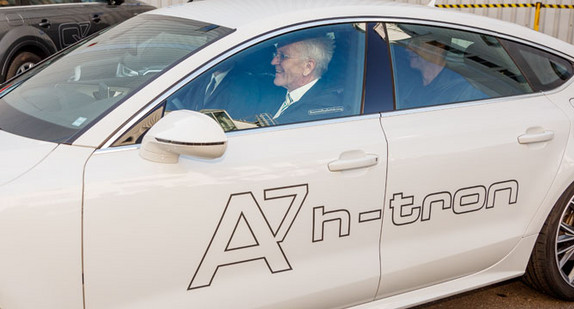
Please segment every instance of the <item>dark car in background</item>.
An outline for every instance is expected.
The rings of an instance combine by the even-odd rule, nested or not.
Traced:
[[[86,2],[79,0],[0,0],[0,83],[24,71],[57,51],[73,44],[81,39],[105,28],[123,21],[138,14],[154,9],[156,7],[134,0],[97,0]]]

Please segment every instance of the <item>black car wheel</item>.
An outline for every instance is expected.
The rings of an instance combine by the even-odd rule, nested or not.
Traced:
[[[32,67],[37,63],[41,61],[41,57],[33,53],[29,52],[22,52],[17,54],[10,64],[7,74],[6,79],[9,79],[16,75],[18,75],[26,71]]]
[[[556,204],[546,221],[539,235],[528,265],[524,281],[531,286],[545,293],[564,300],[574,300],[574,186],[571,186],[561,197]]]

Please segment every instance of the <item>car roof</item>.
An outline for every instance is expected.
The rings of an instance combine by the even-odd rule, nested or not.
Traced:
[[[151,11],[152,14],[159,14],[196,20],[210,23],[234,29],[251,28],[258,29],[264,32],[266,28],[270,30],[307,21],[335,18],[356,17],[367,17],[405,18],[415,21],[419,20],[434,21],[462,26],[469,26],[529,41],[535,44],[541,44],[570,55],[574,57],[574,46],[565,42],[516,24],[473,14],[426,6],[376,0],[241,0],[196,0],[192,2]]]
[[[187,3],[182,5],[176,5],[176,10],[169,13],[183,17],[210,22],[216,24],[232,28],[237,28],[249,23],[278,17],[294,13],[299,14],[303,17],[323,11],[330,12],[338,11],[342,8],[354,8],[368,6],[381,6],[386,1],[376,0],[352,0],[348,1],[338,0],[291,0],[287,1],[263,0],[196,0],[191,3]],[[392,2],[385,5],[394,4]],[[332,13],[328,15],[334,16]]]

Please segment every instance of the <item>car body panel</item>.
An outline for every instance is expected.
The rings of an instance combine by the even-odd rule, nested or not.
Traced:
[[[50,155],[36,164],[28,161],[29,167],[35,167],[16,180],[0,186],[0,241],[3,248],[0,269],[0,307],[5,308],[83,308],[82,267],[82,190],[83,166],[94,149],[61,145],[53,150]],[[27,157],[20,153],[13,153],[11,163],[19,157]],[[40,145],[37,149],[41,151],[47,145]],[[2,142],[10,142],[3,135]],[[62,169],[62,164],[70,165]]]
[[[570,126],[569,137],[567,144],[564,149],[563,157],[553,183],[542,205],[533,217],[531,222],[528,226],[525,235],[537,234],[544,223],[545,219],[550,212],[552,207],[562,194],[572,183],[571,175],[574,173],[574,158],[572,157],[574,144],[572,140],[572,128],[574,125],[574,106],[571,102],[574,97],[574,88],[572,82],[568,82],[563,86],[553,91],[546,92],[545,94],[557,107],[561,109],[571,122]]]
[[[4,145],[3,152],[3,156],[4,160],[0,163],[2,172],[0,176],[0,186],[13,180],[33,168],[53,151],[57,146],[57,144],[34,140],[25,138],[5,132],[0,131],[0,139]],[[18,160],[19,164],[13,164],[14,160]]]
[[[545,198],[559,168],[570,129],[570,123],[565,114],[542,94],[537,94],[483,101],[458,107],[448,106],[433,109],[412,111],[382,118],[382,124],[389,142],[389,166],[386,214],[383,225],[382,258],[381,297],[407,291],[413,287],[422,287],[481,271],[493,265],[509,254],[525,234],[525,229]],[[546,130],[555,132],[554,138],[547,142],[524,144],[518,142],[518,136]],[[431,250],[445,243],[450,245],[441,251]],[[425,259],[418,258],[419,252],[425,252]]]
[[[518,244],[507,257],[496,264],[483,271],[459,278],[441,283],[388,297],[378,299],[373,302],[367,303],[353,307],[355,309],[388,308],[407,308],[426,303],[435,300],[451,296],[469,291],[521,276],[523,274],[529,259],[530,253],[537,239],[537,235],[522,238]]]
[[[234,136],[230,136],[226,153],[221,159],[204,160],[181,156],[177,165],[152,163],[139,158],[139,150],[134,148],[115,152],[97,152],[86,166],[84,245],[86,296],[86,306],[111,308],[149,306],[190,307],[331,307],[361,303],[373,299],[378,285],[380,236],[385,168],[384,159],[372,167],[335,172],[329,171],[328,164],[338,159],[341,154],[356,150],[383,158],[387,155],[385,141],[376,114],[344,122]],[[122,168],[104,169],[113,162],[122,162]],[[321,143],[309,144],[307,139],[301,139],[302,133]],[[270,227],[274,240],[269,241],[265,231]],[[327,135],[335,135],[337,139],[321,139]],[[262,246],[250,247],[254,240]]]

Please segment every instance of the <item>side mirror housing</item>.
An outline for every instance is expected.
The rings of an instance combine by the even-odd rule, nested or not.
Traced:
[[[197,112],[186,110],[179,110],[171,112],[157,122],[146,134],[143,139],[140,151],[140,156],[147,160],[163,163],[177,163],[180,155],[186,155],[208,159],[213,159],[221,157],[225,152],[227,144],[227,137],[218,123],[208,116]]]

